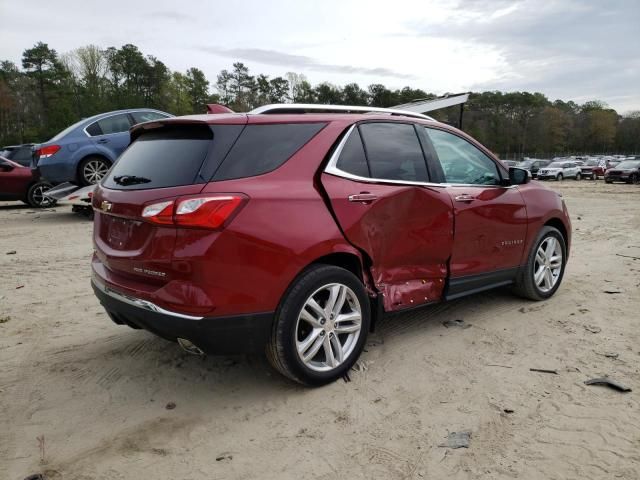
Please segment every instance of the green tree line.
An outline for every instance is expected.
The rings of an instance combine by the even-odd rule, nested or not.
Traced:
[[[133,44],[103,49],[94,45],[85,46],[61,55],[45,43],[40,42],[23,52],[21,66],[7,60],[0,61],[0,145],[44,141],[79,119],[103,112],[125,108],[149,107],[180,115],[205,112],[206,103],[222,103],[237,111],[244,111],[269,103],[315,103],[389,107],[421,99],[436,98],[433,94],[418,88],[389,89],[384,84],[372,84],[364,88],[355,83],[340,86],[325,82],[313,85],[301,74],[291,72],[272,78],[264,74],[252,75],[247,66],[239,62],[220,72],[212,85],[200,68],[192,67],[184,72],[172,71],[157,57],[144,54]],[[622,116],[598,100],[579,104],[572,101],[551,100],[541,93],[488,91],[472,93],[465,107],[463,129],[504,158],[579,153],[640,153],[640,111]],[[459,111],[457,107],[434,112],[436,119],[456,124]]]

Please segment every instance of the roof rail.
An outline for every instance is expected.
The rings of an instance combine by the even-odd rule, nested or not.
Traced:
[[[435,121],[432,117],[419,113],[406,110],[387,108],[360,106],[336,105],[310,104],[272,104],[259,107],[247,113],[252,114],[296,113],[305,113],[308,111],[339,113],[380,113],[384,114],[405,116]]]

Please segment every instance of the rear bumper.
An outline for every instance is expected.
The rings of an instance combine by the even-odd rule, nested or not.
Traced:
[[[126,295],[111,288],[94,275],[91,281],[95,294],[114,322],[118,324],[125,324],[135,328],[145,329],[168,340],[175,341],[179,338],[187,339],[206,353],[213,354],[253,353],[263,352],[271,333],[274,314],[270,312],[224,317],[202,317],[182,314],[164,309],[151,302]]]
[[[621,182],[627,182],[631,179],[631,175],[605,175],[605,180]]]
[[[76,169],[74,164],[65,158],[57,158],[55,155],[49,158],[45,158],[38,161],[37,167],[40,172],[43,179],[51,183],[56,184],[67,182],[72,182],[76,180]]]

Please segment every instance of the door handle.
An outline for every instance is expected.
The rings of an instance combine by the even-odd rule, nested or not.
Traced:
[[[109,142],[109,140],[107,139],[101,139],[97,141],[97,143],[104,144]]]
[[[475,198],[473,195],[467,194],[461,194],[454,197],[455,201],[460,202],[471,202],[475,200]]]
[[[375,201],[378,197],[376,195],[366,192],[362,192],[364,193],[349,195],[348,199],[350,202],[354,202],[367,203]]]

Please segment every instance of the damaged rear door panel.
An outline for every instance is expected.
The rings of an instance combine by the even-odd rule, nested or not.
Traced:
[[[452,253],[453,233],[453,208],[451,199],[444,188],[427,186],[428,174],[422,150],[413,126],[409,124],[365,123],[350,130],[337,148],[321,178],[335,216],[348,241],[364,252],[371,260],[370,272],[376,289],[383,295],[384,311],[393,311],[441,300],[448,273],[448,261]]]

